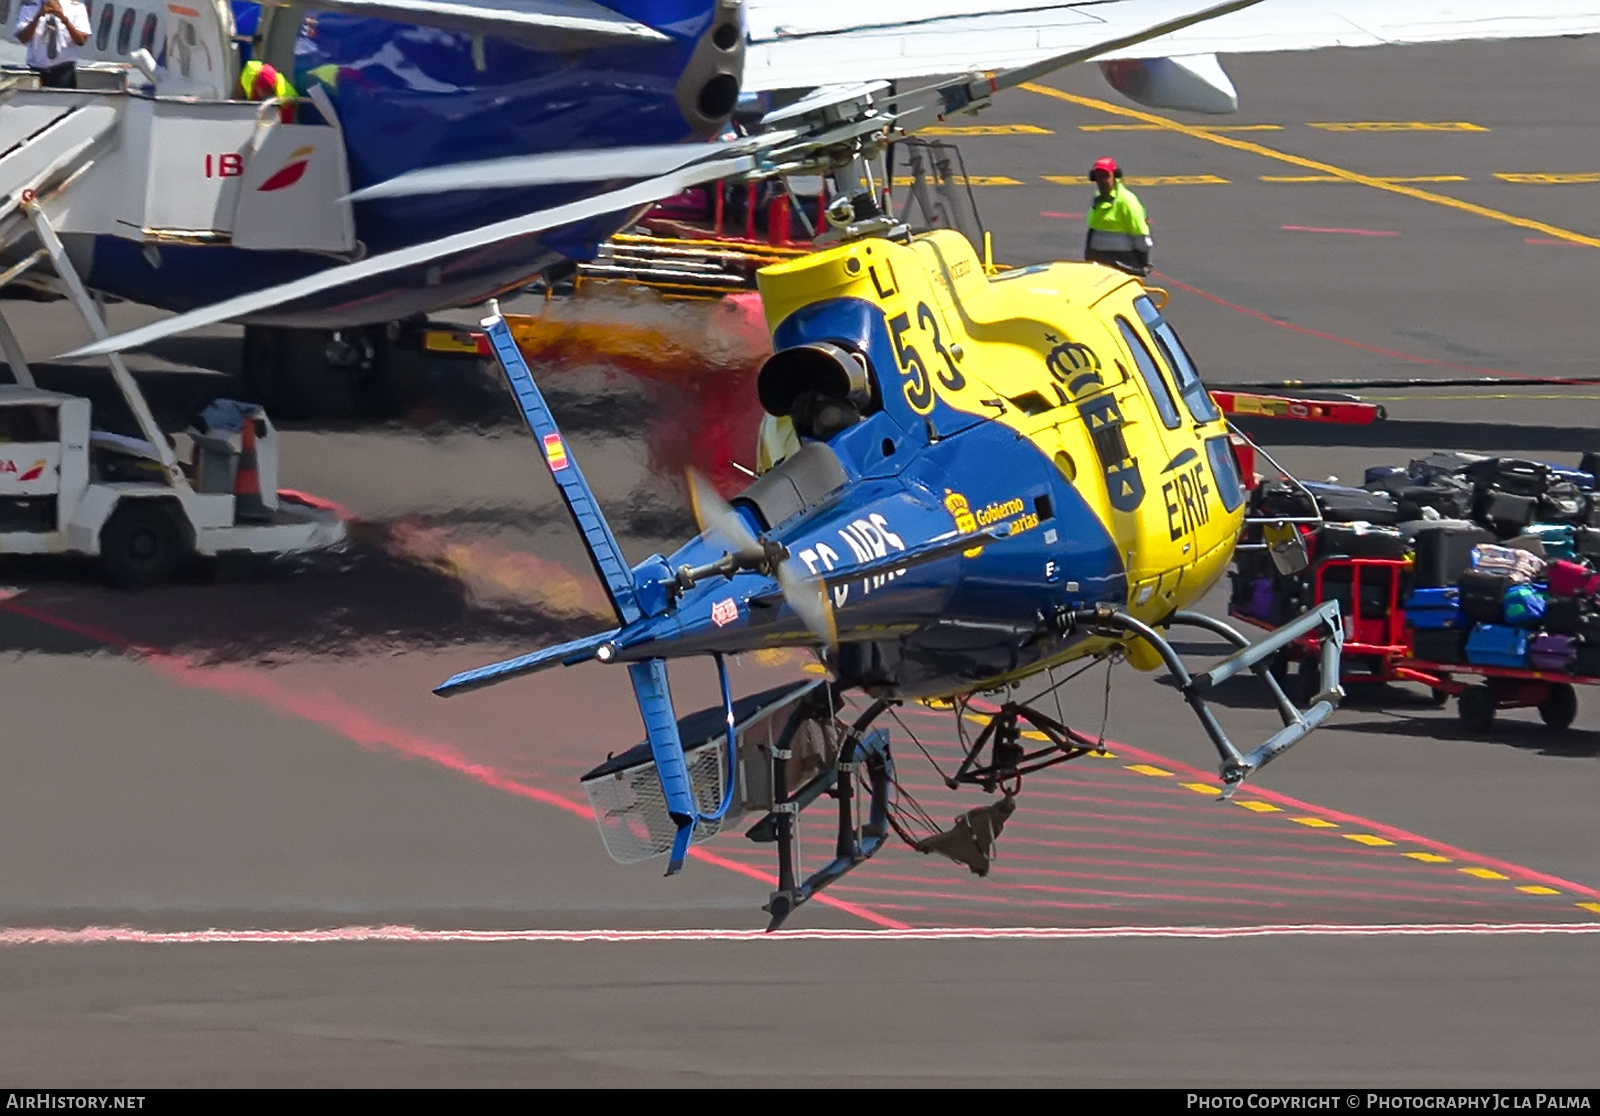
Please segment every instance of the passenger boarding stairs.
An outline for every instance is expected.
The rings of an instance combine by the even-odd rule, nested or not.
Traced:
[[[113,236],[146,244],[152,265],[157,267],[162,243],[214,244],[254,250],[301,250],[348,258],[357,252],[343,137],[330,99],[320,86],[300,103],[228,101],[161,95],[158,86],[141,83],[139,70],[93,73],[106,88],[42,89],[30,72],[4,71],[0,86],[0,265],[18,263],[17,247],[33,235],[23,204],[34,201],[74,255],[87,262],[93,237]],[[284,112],[300,119],[284,123]]]
[[[347,161],[338,117],[325,90],[315,86],[309,98],[292,104],[163,95],[158,84],[141,80],[141,69],[80,69],[80,90],[40,89],[36,73],[11,69],[0,70],[0,288],[19,281],[40,285],[69,297],[92,330],[100,338],[107,336],[103,316],[79,275],[93,260],[95,239],[110,236],[142,244],[158,284],[162,244],[232,246],[235,249],[308,251],[346,260],[360,254],[348,194]],[[110,355],[112,375],[175,487],[186,483],[144,400],[117,354]],[[0,349],[19,384],[33,386],[23,349],[0,311]],[[143,78],[162,77],[147,60]]]

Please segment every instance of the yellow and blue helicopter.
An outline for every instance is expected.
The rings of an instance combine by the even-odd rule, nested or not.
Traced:
[[[778,845],[778,886],[766,907],[776,928],[800,904],[880,849],[894,827],[889,733],[875,723],[901,701],[943,699],[965,713],[974,694],[1015,692],[1020,682],[1076,660],[1122,656],[1141,669],[1167,669],[1219,754],[1224,795],[1329,717],[1339,700],[1340,616],[1329,601],[1254,644],[1225,623],[1189,610],[1225,572],[1246,516],[1246,489],[1225,423],[1154,293],[1134,276],[1092,263],[1050,263],[994,273],[963,235],[946,229],[916,235],[882,208],[870,172],[907,113],[876,108],[879,85],[811,97],[765,117],[766,133],[741,140],[739,172],[754,178],[824,173],[833,181],[831,247],[763,269],[757,278],[774,349],[756,379],[763,410],[793,428],[789,449],[730,503],[693,474],[689,486],[702,533],[671,555],[628,564],[497,308],[482,324],[617,613],[612,629],[451,677],[435,692],[452,695],[550,667],[594,661],[627,666],[647,739],[583,778],[611,855],[625,861],[667,854],[669,875],[680,870],[689,847],[754,812],[748,837]],[[1023,776],[1088,753],[1098,742],[1015,698],[993,711],[947,782],[1005,794],[915,847],[943,853],[981,874]],[[1274,696],[1284,728],[1247,752],[1230,741],[1205,701],[1208,690],[1244,670],[1262,677]],[[777,647],[820,648],[829,675],[734,700],[724,657]],[[709,655],[721,677],[722,706],[678,719],[668,689],[668,660]],[[796,852],[798,814],[827,792],[840,804],[835,858],[802,880]],[[1321,689],[1301,711],[1271,676],[1270,663],[1292,641],[1321,632]],[[1162,632],[1178,625],[1210,631],[1238,649],[1208,670],[1192,674]],[[942,113],[980,108],[996,90],[1033,77],[1028,69],[938,87]]]
[[[625,663],[644,719],[647,741],[585,777],[602,826],[635,828],[606,838],[619,860],[668,853],[668,875],[680,869],[690,841],[716,833],[738,812],[765,811],[750,836],[778,843],[780,880],[768,907],[775,927],[799,904],[881,848],[888,834],[892,761],[887,734],[873,723],[897,702],[994,692],[1066,662],[1119,653],[1140,669],[1167,668],[1219,752],[1225,794],[1328,717],[1338,700],[1338,604],[1327,603],[1254,645],[1224,623],[1188,610],[1225,572],[1245,516],[1246,493],[1224,420],[1151,292],[1134,277],[1097,264],[1055,263],[990,274],[964,236],[946,229],[915,236],[853,207],[840,245],[762,270],[758,280],[775,351],[757,377],[762,408],[793,423],[799,446],[727,504],[699,477],[689,479],[702,534],[672,554],[629,566],[499,313],[482,323],[618,614],[616,628],[450,678],[436,692],[451,695],[559,664]],[[1004,789],[1035,770],[1085,754],[1095,743],[1025,703],[1007,701],[973,741],[952,783]],[[1205,704],[1205,691],[1244,669],[1266,679],[1285,727],[1253,751],[1236,748]],[[734,701],[723,656],[792,645],[822,648],[830,675]],[[795,815],[827,790],[841,801],[837,857],[807,879],[795,878]],[[678,721],[667,688],[668,659],[710,655],[720,671],[724,706]],[[1322,692],[1301,712],[1266,669],[1286,643],[1323,629]],[[982,872],[995,833],[1012,807],[1009,790],[982,825],[972,816],[933,847]],[[1208,671],[1192,675],[1160,630],[1185,624],[1216,633],[1241,649]],[[871,702],[846,723],[841,698],[854,691]],[[1022,742],[1024,721],[1048,741],[1030,751]],[[863,824],[853,818],[857,793],[871,801]]]

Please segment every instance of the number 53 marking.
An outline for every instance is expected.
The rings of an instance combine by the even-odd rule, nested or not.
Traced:
[[[926,415],[932,411],[935,396],[926,366],[915,345],[907,343],[905,335],[912,329],[909,314],[901,313],[889,321],[897,361],[904,380],[902,386],[907,402],[916,413]],[[927,303],[918,303],[916,310],[918,331],[931,335],[930,343],[943,364],[936,372],[939,383],[952,392],[965,387],[964,377],[943,345],[936,316]]]

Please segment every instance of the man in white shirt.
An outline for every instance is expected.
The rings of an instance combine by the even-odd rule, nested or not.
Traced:
[[[88,12],[83,0],[27,0],[21,6],[15,27],[18,40],[27,45],[27,64],[39,73],[41,87],[76,89],[75,64],[81,47],[91,34]]]

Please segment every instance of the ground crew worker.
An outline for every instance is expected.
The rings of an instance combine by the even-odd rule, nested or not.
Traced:
[[[280,119],[285,123],[292,123],[294,118],[294,102],[297,90],[273,65],[257,60],[246,62],[241,71],[238,92],[239,99],[264,101],[275,98],[283,102],[280,111]]]
[[[1085,261],[1099,263],[1141,276],[1150,274],[1150,254],[1153,244],[1144,207],[1134,193],[1121,182],[1123,172],[1112,158],[1097,159],[1088,177],[1099,189],[1087,213],[1088,230],[1085,251]]]

